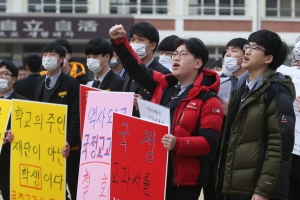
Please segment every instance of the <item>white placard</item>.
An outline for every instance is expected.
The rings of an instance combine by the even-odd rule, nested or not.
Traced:
[[[230,94],[231,90],[231,82],[229,78],[225,78],[227,79],[221,79],[220,89],[218,95],[218,97],[228,103],[229,101]]]
[[[287,75],[291,77],[293,82],[295,86],[296,93],[296,97],[300,95],[300,71],[298,68],[294,67],[290,67],[282,65],[277,69],[277,72],[281,72],[282,74]],[[297,100],[295,100],[294,103],[294,109],[296,117],[295,132],[295,139],[294,148],[292,153],[298,155],[300,155],[300,115],[297,104]]]
[[[166,125],[169,127],[169,132],[170,130],[170,123],[171,125],[170,116],[170,109],[168,108],[155,103],[138,98],[137,99],[140,114],[140,118],[143,119],[153,122]]]

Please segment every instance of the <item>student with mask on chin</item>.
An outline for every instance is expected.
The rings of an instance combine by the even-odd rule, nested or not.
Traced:
[[[86,45],[85,52],[86,57],[87,55],[87,65],[90,71],[92,71],[95,75],[94,81],[87,82],[89,86],[103,90],[112,91],[122,91],[124,81],[121,77],[114,73],[112,69],[110,67],[110,61],[113,55],[113,50],[110,44],[106,40],[99,38],[94,38],[89,41]]]
[[[227,43],[226,47],[226,51],[224,57],[223,65],[222,67],[222,71],[225,76],[221,75],[220,77],[230,77],[231,84],[231,88],[232,90],[235,86],[238,80],[239,76],[240,76],[245,73],[247,73],[246,70],[241,67],[243,59],[244,54],[243,45],[248,43],[247,39],[241,38],[234,38]],[[221,99],[219,100],[221,100],[225,116],[227,115],[228,105],[228,103]],[[222,85],[222,81],[221,79],[221,83]]]
[[[4,200],[9,200],[10,198],[10,161],[11,143],[14,137],[10,130],[10,119],[9,122],[7,126],[7,128],[4,134],[4,138],[1,137],[1,141],[3,138],[3,144],[0,156],[0,189],[2,196]],[[6,61],[1,61],[0,64],[0,98],[3,99],[26,99],[26,98],[20,95],[15,92],[13,86],[16,81],[17,81],[18,73],[18,69],[12,62]]]
[[[159,42],[159,34],[156,28],[152,24],[145,22],[139,22],[131,27],[129,31],[129,43],[136,54],[147,68],[166,74],[171,73],[171,72],[157,61],[154,57],[154,53],[157,46]],[[127,75],[126,75],[124,80],[124,84],[123,91],[126,92],[135,92],[134,98],[142,98],[146,100],[151,100],[153,93],[152,93],[144,88]],[[134,104],[132,116],[139,117],[139,111]]]
[[[160,51],[159,62],[161,64],[169,70],[172,71],[172,60],[171,55],[174,50],[174,43],[176,38],[177,40],[178,36],[174,35],[172,35],[163,39],[160,43],[158,47],[159,51]]]
[[[243,46],[248,43],[248,40],[241,38],[234,38],[227,43],[223,58],[222,74],[220,75],[221,79],[221,85],[223,82],[223,78],[228,77],[226,81],[231,81],[231,91],[237,83],[239,77],[247,71],[241,67],[243,59],[244,53]],[[220,192],[215,192],[215,188],[216,174],[219,158],[219,151],[221,143],[219,142],[217,150],[217,154],[214,160],[210,163],[211,171],[210,177],[207,185],[203,189],[205,199],[209,199],[214,200],[214,199],[223,200],[225,195]],[[225,123],[228,110],[228,103],[222,99],[220,99],[224,113],[224,117],[222,131],[220,135],[220,141],[222,140],[223,134],[222,134],[225,127]]]
[[[44,47],[42,51],[42,65],[47,70],[47,74],[38,78],[36,82],[37,86],[35,92],[34,100],[43,102],[68,105],[67,114],[67,142],[62,150],[62,154],[66,159],[67,166],[66,167],[66,179],[72,200],[76,200],[78,177],[80,158],[80,153],[79,149],[80,145],[79,122],[79,81],[68,75],[62,72],[61,68],[66,54],[65,48],[59,43],[55,42],[51,42]],[[59,95],[63,92],[64,96]]]

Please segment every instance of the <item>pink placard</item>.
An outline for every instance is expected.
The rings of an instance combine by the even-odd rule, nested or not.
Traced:
[[[82,138],[84,125],[85,115],[87,100],[87,95],[88,91],[102,91],[99,89],[84,85],[80,85],[80,97],[79,101],[80,109],[80,137],[82,141]]]
[[[117,112],[128,115],[132,115],[133,99],[133,93],[115,92],[98,92],[90,91],[88,94],[88,99],[86,109],[81,151],[80,167],[79,174],[77,195],[77,199],[86,200],[109,200],[110,182],[111,157],[112,133],[112,127],[113,113]]]

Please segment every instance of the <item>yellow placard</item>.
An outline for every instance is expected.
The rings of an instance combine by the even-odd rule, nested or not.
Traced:
[[[12,132],[14,135],[14,139],[11,145],[11,172],[10,176],[11,184],[11,199],[16,199],[20,196],[24,197],[24,199],[63,200],[65,199],[65,187],[66,179],[65,175],[66,161],[61,152],[66,142],[67,106],[65,105],[52,104],[29,101],[17,100],[12,100]]]
[[[7,123],[8,123],[11,111],[11,100],[4,99],[0,99],[0,155],[1,153],[2,146],[4,135],[5,130],[6,132],[7,127]]]

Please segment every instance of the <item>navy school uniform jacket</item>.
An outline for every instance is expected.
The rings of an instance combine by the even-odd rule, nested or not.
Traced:
[[[124,79],[125,80],[124,83],[123,91],[126,92],[135,92],[133,93],[140,94],[143,98],[144,99],[150,101],[152,97],[153,93],[150,92],[145,89],[131,78],[130,78],[127,73]],[[156,60],[154,59],[151,63],[147,68],[150,69],[160,72],[163,74],[167,74],[171,73],[169,70],[162,65]],[[138,112],[134,106],[133,108],[133,116],[139,117],[139,110]]]
[[[40,74],[31,74],[26,77],[20,80],[16,81],[15,85],[14,86],[14,90],[16,93],[21,95],[25,97],[30,100],[34,100],[34,94],[36,85],[36,81],[40,76]]]
[[[80,145],[80,136],[79,132],[80,128],[79,117],[79,81],[61,72],[55,85],[49,92],[50,93],[46,98],[44,102],[51,103],[59,104],[68,105],[67,118],[67,141],[71,148]],[[35,93],[35,97],[34,100],[43,102],[43,92],[46,90],[45,85],[45,76],[39,77],[36,83],[37,85]]]
[[[2,146],[2,148],[0,156],[0,181],[4,184],[8,184],[7,189],[8,191],[9,189],[10,170],[10,157],[11,147],[11,143],[8,142]],[[18,94],[14,91],[7,99],[21,99],[26,100],[26,98]],[[10,118],[7,126],[7,130],[10,130],[11,128],[11,121]]]
[[[124,83],[124,82],[123,78],[118,75],[111,70],[105,75],[105,76],[101,84],[99,89],[103,90],[112,91],[122,91],[122,90]],[[87,85],[92,86],[93,82],[94,81],[91,81],[87,83],[89,84]]]

